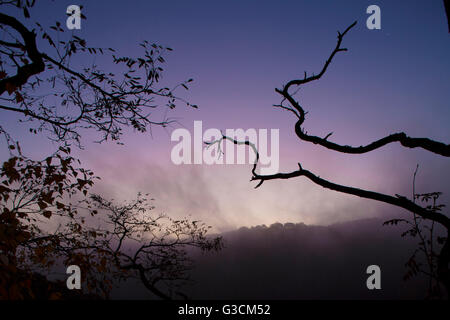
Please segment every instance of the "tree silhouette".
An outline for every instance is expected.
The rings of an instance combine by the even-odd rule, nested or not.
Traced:
[[[222,237],[206,238],[209,227],[199,221],[185,218],[177,220],[172,219],[163,214],[154,215],[150,212],[156,208],[149,204],[147,198],[138,193],[137,199],[121,205],[105,199],[98,195],[92,195],[87,203],[91,210],[92,215],[103,216],[98,212],[105,211],[107,218],[107,225],[100,223],[98,228],[85,229],[79,235],[90,249],[104,257],[104,261],[111,260],[110,268],[115,270],[115,276],[126,279],[132,276],[138,278],[149,291],[162,299],[169,300],[175,297],[187,298],[180,290],[183,284],[189,281],[188,271],[193,267],[192,261],[187,252],[185,247],[195,247],[205,251],[216,251],[222,248]],[[105,269],[107,264],[103,262]],[[126,250],[131,248],[131,252]]]
[[[406,263],[407,271],[404,276],[404,280],[408,280],[419,274],[425,275],[428,279],[428,290],[426,298],[431,299],[441,299],[444,295],[442,291],[438,273],[439,254],[436,250],[436,244],[441,245],[446,241],[445,237],[440,236],[438,231],[435,227],[435,222],[423,219],[414,213],[410,219],[392,219],[384,222],[383,225],[393,225],[404,224],[408,225],[408,229],[401,234],[402,237],[408,236],[414,238],[418,238],[418,245],[409,258]],[[419,165],[416,166],[413,177],[413,185],[412,196],[413,202],[419,201],[426,205],[427,209],[437,212],[442,212],[446,205],[441,204],[437,204],[442,192],[417,193],[415,185]],[[425,265],[420,259],[420,254],[425,260]]]
[[[329,140],[332,133],[327,134],[324,138],[308,134],[303,128],[307,113],[294,97],[298,90],[293,92],[293,89],[320,79],[324,75],[333,59],[340,52],[348,51],[341,47],[344,36],[356,25],[356,21],[342,32],[338,32],[336,45],[319,73],[308,77],[305,71],[303,78],[291,80],[280,89],[274,89],[282,98],[280,103],[273,106],[291,112],[297,120],[295,124],[295,133],[300,140],[319,145],[327,149],[348,154],[362,154],[371,152],[389,144],[396,142],[407,148],[420,148],[444,157],[450,157],[450,145],[427,138],[416,138],[410,137],[403,132],[395,133],[372,142],[366,145],[357,147],[335,143]],[[407,210],[423,219],[437,223],[446,229],[447,236],[441,240],[443,244],[437,258],[437,267],[436,271],[439,282],[443,284],[450,295],[450,271],[448,265],[450,261],[450,240],[448,236],[450,229],[450,219],[438,210],[429,206],[421,206],[414,201],[398,194],[394,196],[373,191],[338,184],[320,177],[312,172],[304,168],[298,162],[298,169],[291,172],[262,175],[257,172],[259,156],[257,148],[249,141],[239,141],[223,135],[219,140],[205,143],[208,145],[217,144],[226,139],[238,144],[245,144],[252,148],[256,155],[255,162],[252,169],[251,181],[257,181],[256,189],[266,181],[278,179],[289,179],[297,177],[305,177],[316,184],[328,189],[343,193],[354,195],[363,198],[383,202]]]
[[[163,107],[174,109],[178,100],[194,108],[198,107],[173,94],[180,85],[186,89],[190,79],[171,88],[158,87],[163,70],[164,54],[172,49],[145,41],[139,45],[144,53],[139,57],[118,56],[113,48],[88,47],[86,41],[73,33],[66,35],[61,23],[57,21],[48,32],[41,21],[29,27],[30,11],[36,1],[0,0],[0,7],[16,7],[25,17],[24,23],[10,15],[0,13],[0,28],[2,32],[0,43],[0,110],[4,113],[18,114],[20,122],[28,122],[30,133],[43,135],[58,143],[58,150],[42,160],[31,159],[25,156],[18,141],[0,126],[0,133],[5,139],[10,156],[0,169],[0,299],[71,298],[71,294],[63,284],[47,281],[43,275],[59,266],[78,265],[87,286],[84,293],[92,293],[96,297],[108,297],[114,280],[138,277],[149,291],[164,300],[183,296],[179,287],[188,280],[186,272],[193,265],[187,254],[187,247],[197,247],[203,250],[217,250],[221,248],[221,238],[212,239],[206,236],[208,229],[203,223],[187,219],[173,220],[164,215],[154,216],[146,198],[139,194],[136,200],[120,205],[88,193],[97,178],[92,171],[82,168],[80,161],[71,156],[71,145],[82,147],[81,134],[86,130],[97,132],[99,143],[110,139],[119,143],[123,129],[131,127],[140,132],[146,132],[154,125],[165,126],[173,121],[168,118],[158,121],[151,120],[152,110]],[[104,56],[98,60],[114,66],[118,73],[103,71],[97,64],[83,65],[86,55]]]
[[[141,133],[149,130],[151,125],[167,126],[172,119],[153,121],[150,117],[152,111],[162,104],[173,109],[177,100],[185,101],[188,106],[197,107],[174,95],[174,90],[181,86],[186,88],[191,79],[181,83],[170,89],[166,87],[157,87],[163,71],[164,54],[173,49],[144,41],[140,45],[143,52],[141,57],[118,56],[113,48],[99,48],[87,46],[86,40],[64,31],[61,22],[56,22],[48,31],[38,22],[30,29],[14,17],[0,13],[0,26],[5,38],[0,43],[0,110],[17,113],[23,116],[22,121],[37,121],[38,125],[30,130],[35,133],[45,130],[54,140],[80,143],[80,129],[89,129],[97,131],[100,135],[99,141],[110,139],[119,140],[123,127],[131,126]],[[102,71],[101,66],[94,64],[87,66],[81,62],[88,55],[101,56],[105,66],[109,57],[109,65],[113,64],[120,73]],[[34,5],[34,1],[11,1],[1,0],[0,5],[13,5],[24,10],[25,19],[30,19],[29,9]]]

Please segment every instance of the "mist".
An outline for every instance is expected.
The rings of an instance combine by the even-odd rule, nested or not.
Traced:
[[[205,254],[195,250],[191,252],[196,266],[190,275],[193,282],[185,287],[183,292],[191,299],[383,299],[423,299],[427,289],[427,277],[420,275],[408,280],[403,280],[407,270],[405,263],[417,247],[417,240],[400,236],[405,227],[398,226],[382,226],[383,219],[372,218],[324,226],[306,225],[302,223],[273,224],[269,226],[257,226],[250,228],[243,228],[222,234],[226,246],[221,252]],[[121,299],[155,299],[139,282],[130,281],[114,291],[113,297]],[[365,284],[369,275],[365,271],[369,265],[378,265],[381,270],[381,290],[369,290]]]

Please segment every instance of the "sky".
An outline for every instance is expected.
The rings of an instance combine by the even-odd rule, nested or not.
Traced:
[[[344,38],[343,45],[348,51],[337,55],[322,79],[303,87],[296,96],[309,113],[304,125],[308,133],[321,136],[334,132],[329,140],[342,144],[363,145],[395,132],[404,132],[413,137],[426,137],[448,143],[450,135],[450,84],[448,80],[450,48],[449,36],[443,1],[131,1],[77,1],[87,19],[82,21],[81,30],[73,31],[94,47],[112,47],[122,54],[138,55],[138,43],[145,40],[174,48],[167,56],[163,82],[171,86],[190,78],[195,79],[187,92],[180,91],[182,96],[200,107],[192,110],[181,103],[167,114],[178,122],[166,129],[154,127],[151,135],[127,131],[120,146],[113,143],[95,144],[96,136],[90,132],[83,135],[84,149],[74,151],[83,164],[103,179],[94,186],[93,191],[118,200],[130,199],[139,191],[152,194],[156,208],[172,216],[190,215],[211,225],[218,231],[277,222],[300,222],[325,225],[353,219],[409,213],[380,203],[326,190],[303,178],[267,182],[257,189],[251,181],[251,165],[174,165],[169,157],[175,144],[169,137],[176,128],[185,128],[192,132],[194,120],[202,120],[203,128],[232,129],[239,128],[280,129],[280,172],[296,170],[298,161],[305,168],[328,180],[385,193],[411,195],[414,168],[419,164],[416,186],[418,192],[443,191],[443,203],[449,204],[450,166],[448,160],[420,149],[406,149],[395,143],[365,155],[340,154],[299,140],[294,133],[295,118],[288,112],[272,106],[281,100],[274,90],[291,80],[302,77],[304,72],[317,74],[335,46],[337,34],[356,20],[358,24]],[[39,157],[56,147],[47,139],[31,136],[23,124],[18,125],[16,116],[2,112],[0,122],[20,141],[27,154]],[[56,20],[64,21],[66,8],[74,1],[40,1],[31,12],[33,18],[51,24]],[[368,30],[366,8],[374,3],[381,8],[381,30]],[[159,120],[168,111],[160,108],[152,120]],[[108,62],[97,58],[97,64],[109,67]],[[81,63],[92,64],[92,58],[87,56]]]

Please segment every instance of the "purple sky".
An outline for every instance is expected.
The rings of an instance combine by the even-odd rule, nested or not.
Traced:
[[[303,75],[303,71],[318,73],[336,44],[336,30],[342,31],[356,19],[359,23],[345,38],[343,44],[350,51],[338,54],[323,78],[302,88],[297,97],[309,113],[304,126],[310,134],[321,136],[333,131],[332,141],[343,144],[361,145],[395,132],[403,131],[413,137],[427,137],[448,143],[450,135],[450,84],[448,80],[450,45],[443,1],[129,1],[98,1],[59,1],[49,4],[42,0],[31,13],[33,18],[52,24],[56,20],[65,20],[65,8],[71,4],[84,5],[83,12],[88,18],[77,33],[95,47],[112,47],[124,54],[137,54],[138,43],[146,39],[175,49],[168,55],[164,82],[171,85],[190,78],[195,79],[189,91],[180,93],[191,102],[200,106],[198,110],[190,109],[181,104],[168,115],[178,119],[179,124],[167,129],[154,128],[152,136],[129,132],[123,137],[124,147],[107,143],[100,145],[90,143],[97,137],[88,133],[84,137],[85,150],[76,152],[86,167],[92,168],[102,179],[93,190],[118,199],[131,198],[137,191],[148,192],[156,199],[156,207],[172,215],[193,215],[220,229],[288,221],[324,224],[388,213],[405,213],[377,203],[325,190],[302,178],[267,182],[261,188],[254,190],[249,165],[208,166],[192,165],[175,166],[171,163],[170,152],[174,144],[170,140],[170,131],[181,126],[192,130],[194,120],[203,120],[203,128],[276,128],[280,129],[280,171],[295,170],[298,162],[318,175],[336,182],[391,194],[398,193],[410,196],[412,176],[416,164],[421,164],[416,187],[419,192],[443,191],[443,202],[449,204],[450,166],[448,160],[421,150],[404,149],[397,143],[365,155],[347,155],[329,151],[296,139],[293,129],[295,120],[290,113],[271,106],[281,101],[273,89]],[[15,117],[2,112],[2,125],[10,129],[29,154],[40,155],[53,148],[48,141],[29,136],[24,129],[14,124]],[[366,7],[375,3],[381,7],[381,30],[367,30],[366,25]],[[165,111],[161,110],[153,119],[158,121]],[[88,57],[85,64],[92,64]]]

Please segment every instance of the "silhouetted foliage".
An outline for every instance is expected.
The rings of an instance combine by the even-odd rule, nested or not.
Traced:
[[[21,116],[20,122],[30,122],[30,133],[42,134],[57,142],[59,150],[42,160],[34,160],[24,156],[19,143],[0,125],[0,135],[5,139],[10,156],[2,165],[0,179],[0,299],[38,299],[81,298],[77,294],[69,292],[62,282],[47,280],[44,275],[73,264],[81,268],[84,286],[84,298],[108,297],[114,280],[137,276],[155,296],[165,299],[184,296],[179,289],[188,279],[186,273],[192,266],[185,247],[197,247],[204,251],[221,249],[221,238],[210,239],[206,235],[208,228],[202,222],[187,219],[173,220],[164,215],[154,216],[147,199],[140,194],[136,200],[120,205],[88,192],[97,177],[89,170],[82,168],[80,161],[71,156],[71,144],[81,147],[81,139],[84,129],[99,133],[98,142],[112,140],[119,143],[123,129],[130,127],[139,132],[147,132],[152,125],[165,126],[173,121],[168,118],[155,122],[151,116],[154,109],[164,107],[173,110],[179,100],[191,107],[198,108],[173,93],[180,86],[186,89],[192,78],[171,88],[160,86],[166,52],[173,49],[145,41],[139,45],[143,55],[136,57],[121,56],[112,48],[91,47],[73,32],[66,32],[59,21],[47,28],[42,21],[30,23],[34,1],[0,0],[0,7],[17,8],[24,21],[0,12],[0,109],[4,113],[14,113]],[[104,66],[85,64],[89,56],[100,56]]]
[[[120,205],[96,195],[85,197],[95,178],[91,172],[72,166],[73,158],[58,153],[42,161],[33,161],[19,157],[9,159],[3,164],[0,175],[2,179],[0,186],[0,258],[2,271],[0,275],[0,298],[16,299],[35,297],[35,293],[31,291],[23,292],[24,288],[30,291],[33,284],[30,279],[36,278],[36,272],[47,273],[57,266],[77,265],[81,269],[87,293],[107,298],[114,280],[138,277],[150,291],[161,298],[170,299],[180,293],[180,288],[188,279],[186,273],[192,266],[191,261],[186,252],[186,247],[196,247],[207,251],[220,249],[222,245],[220,237],[211,239],[206,236],[209,227],[200,222],[186,219],[174,220],[165,215],[154,215],[152,207],[146,198],[139,194],[136,200]],[[60,297],[62,292],[52,292],[52,297]],[[72,200],[78,195],[81,200]]]
[[[0,12],[0,27],[4,36],[0,43],[0,110],[14,112],[23,115],[22,121],[33,121],[38,123],[29,130],[34,133],[46,131],[53,140],[69,142],[74,141],[80,143],[80,129],[89,129],[97,131],[100,135],[99,141],[110,139],[118,141],[123,128],[129,126],[140,132],[145,132],[153,125],[167,126],[172,120],[166,118],[160,121],[155,121],[150,118],[152,111],[162,104],[171,109],[175,108],[177,100],[181,100],[189,106],[198,107],[176,96],[174,90],[180,86],[186,89],[191,79],[183,82],[172,88],[158,87],[163,72],[164,56],[171,48],[144,41],[139,45],[143,54],[137,57],[121,56],[112,48],[89,47],[87,41],[72,33],[66,32],[58,21],[47,30],[43,23],[37,22],[30,27],[13,17]],[[35,2],[19,1],[1,1],[0,6],[16,6],[24,11],[25,21],[31,19],[29,13]],[[111,65],[115,65],[116,73],[102,70],[102,66],[96,64],[86,65],[85,61],[100,61],[100,59],[85,59],[91,56],[100,56],[105,68],[111,69]]]
[[[407,271],[404,277],[406,281],[419,274],[423,274],[427,276],[429,281],[428,286],[427,298],[432,299],[437,298],[439,299],[444,297],[438,272],[439,255],[439,251],[448,238],[440,235],[436,230],[435,222],[424,219],[414,213],[412,219],[392,219],[384,222],[383,225],[395,225],[402,223],[408,225],[408,229],[401,234],[401,238],[407,236],[418,239],[418,246],[406,262]],[[445,205],[436,203],[442,194],[441,192],[421,193],[423,194],[416,193],[415,183],[417,173],[419,166],[417,166],[413,178],[413,202],[418,201],[424,204],[429,211],[441,212]],[[420,260],[421,255],[425,260],[425,265]]]

